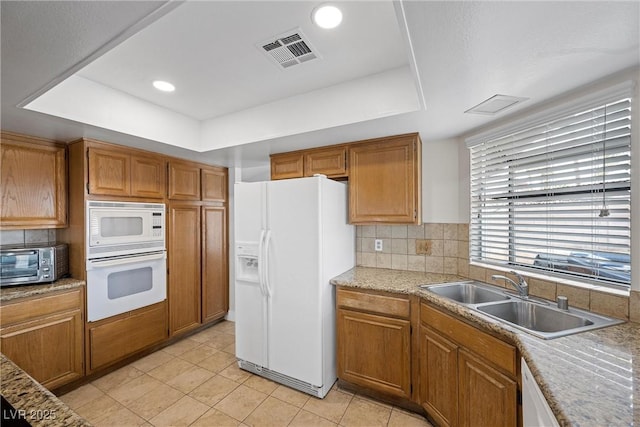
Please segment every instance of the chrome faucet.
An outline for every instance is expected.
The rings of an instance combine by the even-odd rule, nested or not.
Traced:
[[[514,271],[509,272],[513,274],[518,278],[518,283],[507,277],[503,275],[493,275],[490,277],[494,280],[503,279],[512,284],[522,298],[528,298],[529,288],[527,283],[523,277],[518,273]]]

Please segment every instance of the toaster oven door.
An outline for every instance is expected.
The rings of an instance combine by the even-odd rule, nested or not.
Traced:
[[[35,250],[14,250],[4,251],[0,252],[0,285],[8,285],[34,282],[38,281],[39,275],[39,251]]]

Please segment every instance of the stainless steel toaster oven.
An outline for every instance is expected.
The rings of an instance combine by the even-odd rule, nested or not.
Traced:
[[[19,246],[11,245],[0,246],[0,286],[41,283],[46,283],[54,281],[68,274],[68,246],[65,244],[46,244],[42,245],[23,245]]]

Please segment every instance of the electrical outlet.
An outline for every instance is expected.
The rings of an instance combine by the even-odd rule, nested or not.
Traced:
[[[416,245],[415,250],[416,254],[421,255],[431,255],[431,240],[420,239],[416,239]]]
[[[375,251],[383,251],[383,243],[382,239],[375,239],[375,245],[374,247]]]

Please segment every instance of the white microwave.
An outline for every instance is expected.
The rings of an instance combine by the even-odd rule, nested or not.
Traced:
[[[161,250],[165,250],[165,204],[156,203],[94,201],[87,201],[87,225],[86,229],[87,259],[92,259],[115,256],[129,255]]]

